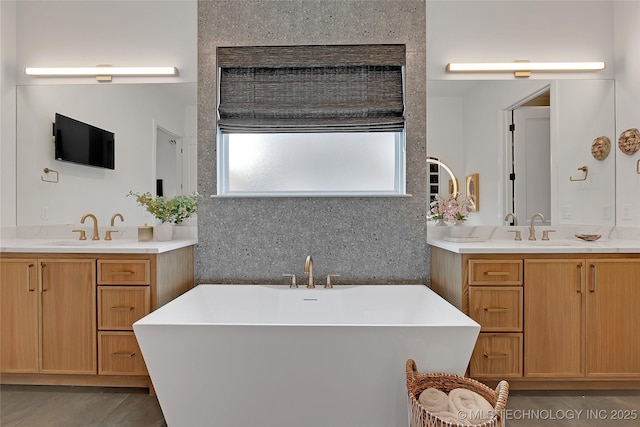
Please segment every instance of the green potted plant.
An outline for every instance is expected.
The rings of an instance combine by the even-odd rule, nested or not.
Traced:
[[[154,236],[156,240],[171,240],[172,224],[180,224],[193,215],[197,213],[198,203],[200,196],[196,191],[188,195],[179,195],[172,198],[167,198],[163,196],[153,196],[150,192],[140,193],[135,193],[131,190],[127,195],[135,197],[139,205],[144,207],[152,215],[160,221],[160,227],[154,227]],[[159,228],[164,228],[163,232]]]

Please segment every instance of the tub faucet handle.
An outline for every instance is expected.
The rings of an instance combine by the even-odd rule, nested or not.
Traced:
[[[298,286],[296,282],[296,275],[291,273],[285,273],[287,274],[282,274],[283,277],[291,277],[290,289],[291,288],[298,288]]]
[[[340,277],[340,274],[329,274],[328,276],[327,274],[325,288],[333,288],[333,286],[331,282],[331,277]]]

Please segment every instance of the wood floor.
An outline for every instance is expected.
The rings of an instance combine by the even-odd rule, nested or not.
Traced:
[[[149,395],[146,389],[89,387],[29,386],[2,385],[0,391],[0,427],[72,427],[107,426],[130,427],[166,426],[157,398]],[[532,392],[510,391],[506,413],[507,427],[638,427],[640,423],[640,391],[540,391]],[[213,425],[204,427],[227,427]],[[180,427],[202,427],[197,426],[176,426]]]

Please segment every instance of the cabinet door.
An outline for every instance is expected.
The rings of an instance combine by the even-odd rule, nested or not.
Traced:
[[[586,355],[587,375],[592,377],[605,376],[640,377],[640,312],[637,307],[640,300],[640,259],[619,260],[587,260],[586,325],[586,340],[587,350]]]
[[[96,261],[92,259],[53,259],[49,260],[40,260],[41,294],[40,373],[97,374],[96,304]]]
[[[584,260],[542,260],[525,260],[524,301],[524,375],[530,377],[584,377],[584,305],[585,275]]]
[[[0,346],[0,371],[4,372],[25,373],[34,373],[38,371],[38,299],[36,259],[1,259],[0,264],[0,335],[2,342]]]

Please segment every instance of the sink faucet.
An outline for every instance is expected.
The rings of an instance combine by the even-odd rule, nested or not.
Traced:
[[[118,216],[123,223],[124,219],[121,213],[116,213],[112,215],[110,224],[113,228],[115,221],[115,220]],[[117,230],[107,230],[105,234],[105,240],[112,240],[112,233],[117,232],[119,231]]]
[[[530,226],[529,228],[530,232],[528,240],[536,240],[534,222],[535,224],[535,218],[538,217],[541,219],[542,224],[546,223],[545,222],[545,218],[543,214],[541,213],[536,213],[532,215],[530,222]]]
[[[509,213],[505,216],[504,221],[508,221],[510,217],[511,219],[512,225],[514,226],[518,226],[518,218],[516,214],[514,213]]]
[[[313,261],[311,256],[309,254],[306,259],[303,273],[309,275],[307,288],[315,288],[313,277]]]
[[[504,221],[508,221],[510,217],[511,218],[513,227],[518,226],[518,219],[516,214],[514,213],[509,213],[505,216]],[[508,230],[508,232],[513,232],[515,233],[514,240],[518,241],[522,240],[520,230]]]
[[[98,222],[96,216],[90,213],[86,213],[81,219],[81,222],[83,225],[87,217],[92,218],[94,223],[93,226],[93,235],[92,240],[100,240],[98,230]]]
[[[124,219],[122,214],[118,213],[114,213],[111,219],[110,225],[113,227],[115,222],[115,220],[118,216],[120,218],[121,222],[124,222]]]

